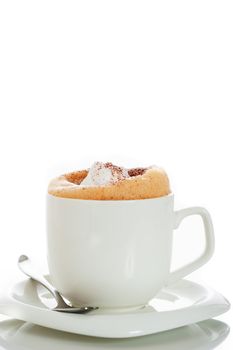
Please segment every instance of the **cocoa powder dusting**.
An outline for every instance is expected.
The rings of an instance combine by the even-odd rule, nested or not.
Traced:
[[[146,168],[132,168],[128,170],[128,173],[130,177],[139,176],[143,175],[146,171],[148,169]]]
[[[108,162],[104,164],[105,168],[107,168],[113,170],[117,172],[121,172],[120,173],[122,172],[122,168],[118,166],[114,165],[110,162]]]

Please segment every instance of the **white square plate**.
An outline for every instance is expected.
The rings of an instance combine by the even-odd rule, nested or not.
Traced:
[[[46,290],[38,287],[32,280],[27,279],[14,285],[5,295],[0,298],[0,312],[11,317],[53,329],[84,335],[112,338],[124,338],[141,336],[160,332],[176,328],[198,322],[217,316],[225,312],[230,308],[230,304],[223,296],[211,289],[187,280],[182,280],[171,286],[165,288],[145,307],[134,311],[122,312],[107,311],[99,309],[84,315],[74,314],[69,314],[53,311],[47,308],[55,306],[54,301]]]

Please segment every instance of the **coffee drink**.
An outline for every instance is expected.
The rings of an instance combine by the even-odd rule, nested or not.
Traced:
[[[145,168],[135,168],[127,169],[122,167],[116,166],[111,163],[107,163],[95,162],[89,170],[84,170],[76,171],[62,175],[54,179],[50,182],[48,190],[49,194],[59,197],[80,199],[97,200],[133,200],[162,197],[170,193],[169,179],[164,170],[156,166],[152,166]]]
[[[204,265],[212,256],[214,248],[214,238],[211,218],[206,209],[200,207],[186,208],[174,212],[174,195],[170,192],[169,181],[165,172],[157,167],[126,169],[107,163],[96,162],[89,170],[77,171],[63,175],[51,181],[48,189],[47,200],[47,251],[49,271],[51,281],[58,291],[75,306],[97,306],[104,309],[120,310],[140,308],[147,304],[164,286],[177,281]],[[191,215],[198,215],[202,217],[205,234],[205,241],[202,254],[175,271],[171,271],[171,262],[173,246],[173,231],[177,229],[183,219]]]

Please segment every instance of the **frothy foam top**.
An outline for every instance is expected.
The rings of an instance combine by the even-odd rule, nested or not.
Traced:
[[[82,186],[104,186],[112,184],[130,177],[130,176],[127,169],[113,165],[114,164],[110,163],[95,162],[91,167],[89,170],[87,175],[84,179],[80,184]]]
[[[95,162],[90,169],[87,169],[75,171],[65,174],[53,179],[50,183],[48,189],[48,193],[57,197],[77,199],[96,200],[135,200],[151,198],[156,198],[167,195],[171,192],[168,177],[164,170],[156,166],[152,166],[144,168],[140,167],[127,169],[122,167],[116,166],[111,163],[107,163]]]

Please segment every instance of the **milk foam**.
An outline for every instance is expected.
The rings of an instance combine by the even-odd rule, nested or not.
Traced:
[[[112,184],[130,177],[127,169],[120,167],[112,165],[114,164],[109,163],[95,162],[91,167],[89,170],[88,174],[80,184],[82,186],[103,186]]]

